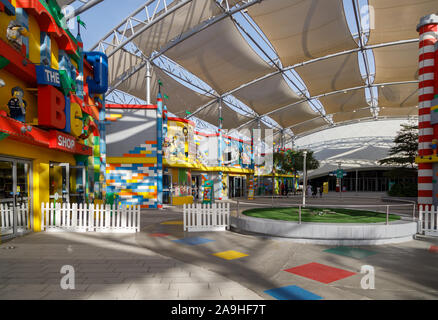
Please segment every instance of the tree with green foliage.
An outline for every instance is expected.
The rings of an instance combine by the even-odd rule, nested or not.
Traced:
[[[284,174],[288,174],[292,173],[295,177],[298,171],[303,171],[304,167],[304,150],[292,150],[288,149],[290,150],[275,152],[274,155],[274,170],[279,173]],[[313,170],[319,168],[319,161],[314,158],[314,152],[310,150],[307,150],[306,165],[306,170]]]
[[[413,123],[406,124],[401,124],[401,130],[399,131],[394,139],[394,146],[389,151],[389,157],[379,160],[380,165],[386,164],[395,166],[397,166],[383,175],[393,180],[395,180],[401,177],[407,178],[417,176],[417,171],[415,163],[415,157],[417,156],[418,144],[418,125]],[[417,197],[417,185],[414,183],[395,183],[388,192],[389,196]]]
[[[402,129],[399,131],[394,139],[394,145],[389,151],[389,157],[379,160],[379,164],[397,165],[395,166],[415,168],[415,158],[417,154],[418,146],[418,124],[401,124]]]

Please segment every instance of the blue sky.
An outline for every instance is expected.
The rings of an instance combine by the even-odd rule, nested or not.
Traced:
[[[84,45],[85,50],[89,49],[105,35],[109,31],[119,24],[123,20],[135,10],[146,2],[145,0],[104,0],[104,1],[79,16],[86,24],[86,30],[81,31],[81,35]],[[74,30],[73,34],[76,36],[77,30]]]

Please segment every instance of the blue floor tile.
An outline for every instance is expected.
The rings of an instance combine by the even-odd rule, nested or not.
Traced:
[[[176,240],[172,240],[172,241],[188,245],[197,245],[206,243],[210,242],[215,241],[210,239],[198,237],[186,237],[188,238],[184,238]]]
[[[323,299],[323,298],[298,286],[292,285],[290,286],[282,287],[268,290],[264,291],[266,293],[270,295],[278,300],[319,300]]]

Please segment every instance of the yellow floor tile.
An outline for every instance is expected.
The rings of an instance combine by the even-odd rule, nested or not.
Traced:
[[[213,255],[227,260],[231,260],[241,258],[249,255],[232,250],[228,250],[230,251],[226,251],[213,254]]]
[[[183,221],[167,221],[165,222],[160,223],[163,225],[183,225]]]

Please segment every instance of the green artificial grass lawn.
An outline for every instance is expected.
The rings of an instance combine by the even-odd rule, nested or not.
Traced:
[[[368,211],[334,208],[330,209],[326,208],[302,208],[302,222],[312,222],[335,223],[373,223],[386,222],[386,213],[380,213]],[[243,214],[252,217],[278,220],[293,221],[299,221],[299,217],[298,208],[257,208],[244,211]],[[389,214],[389,221],[393,221],[400,220],[400,216]],[[325,211],[327,211],[320,216],[319,213]]]

